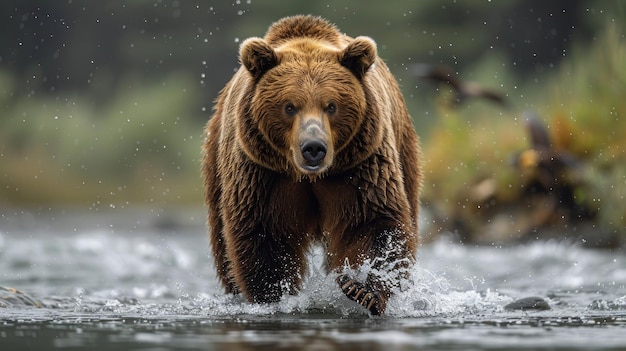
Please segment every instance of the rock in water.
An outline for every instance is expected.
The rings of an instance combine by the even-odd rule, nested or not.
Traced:
[[[528,298],[523,298],[515,301],[504,306],[504,310],[511,311],[519,310],[523,311],[532,310],[550,310],[551,308],[549,304],[542,298],[538,297],[526,297]]]

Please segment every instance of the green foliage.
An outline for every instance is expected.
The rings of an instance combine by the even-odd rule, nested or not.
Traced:
[[[626,210],[623,205],[626,198],[626,117],[626,65],[626,32],[620,23],[609,23],[602,35],[591,48],[579,48],[575,59],[565,64],[553,89],[554,100],[563,102],[546,110],[552,117],[552,132],[558,147],[568,150],[587,162],[590,167],[585,175],[590,185],[587,196],[594,202],[599,210],[601,224],[617,227],[626,233]]]
[[[103,108],[79,97],[60,100],[32,97],[27,97],[13,101],[12,108],[0,122],[0,153],[4,174],[0,174],[0,192],[8,199],[19,203],[74,202],[90,206],[123,204],[131,200],[147,203],[181,203],[200,200],[202,195],[199,182],[189,182],[190,175],[195,174],[198,179],[202,124],[193,116],[201,114],[196,104],[199,98],[191,87],[194,79],[184,74],[172,74],[161,83],[145,86],[134,80],[124,82],[117,96]]]
[[[626,233],[626,212],[623,205],[626,194],[626,87],[626,42],[624,29],[617,23],[610,23],[592,44],[578,47],[539,91],[532,93],[533,102],[547,127],[555,149],[573,155],[583,163],[578,173],[582,186],[577,191],[577,199],[587,203],[598,211],[598,224]],[[439,112],[439,119],[424,147],[426,159],[424,196],[425,202],[439,209],[452,218],[455,212],[469,202],[477,184],[486,179],[494,179],[496,200],[501,205],[518,201],[526,175],[509,161],[519,152],[530,147],[530,141],[519,110],[499,112],[495,109],[487,110],[474,108],[451,110],[443,106]]]
[[[623,64],[626,60],[626,42],[623,29],[615,23],[608,25],[602,36],[590,47],[578,48],[575,61],[565,63],[557,82],[553,87],[553,100],[561,103],[548,105],[547,112],[556,117],[553,128],[559,146],[567,148],[580,157],[602,162],[615,163],[625,161],[626,143],[626,121],[623,117],[626,113],[626,102],[624,98],[626,91],[626,69]]]

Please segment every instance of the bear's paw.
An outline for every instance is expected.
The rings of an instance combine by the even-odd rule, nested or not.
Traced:
[[[382,315],[384,312],[382,305],[382,301],[377,293],[367,288],[361,283],[351,278],[345,274],[341,274],[336,280],[344,294],[351,300],[356,302],[367,309],[372,315]]]

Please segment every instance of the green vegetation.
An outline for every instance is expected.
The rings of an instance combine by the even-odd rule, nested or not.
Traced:
[[[626,209],[623,205],[626,194],[626,77],[626,41],[624,29],[619,23],[610,23],[590,46],[579,46],[561,65],[558,71],[548,79],[546,84],[532,93],[532,108],[539,115],[546,127],[556,155],[570,155],[576,162],[562,182],[570,182],[575,188],[574,196],[577,203],[593,212],[592,229],[598,232],[618,233],[626,240]],[[534,175],[527,170],[514,165],[515,156],[532,146],[522,111],[529,107],[504,111],[483,106],[471,106],[467,109],[450,109],[442,104],[439,110],[440,118],[424,148],[426,159],[426,184],[424,190],[424,202],[436,210],[440,218],[450,222],[491,222],[501,210],[514,217],[527,209],[518,208],[529,204],[522,200]],[[487,230],[481,225],[477,225],[469,231]],[[534,87],[524,87],[524,91],[531,91]],[[453,230],[444,224],[444,230]],[[540,204],[535,199],[532,205]]]
[[[202,194],[199,173],[199,165],[202,123],[189,123],[189,118],[202,113],[194,108],[199,94],[191,89],[193,78],[182,74],[173,74],[158,85],[142,86],[140,82],[125,82],[124,86],[140,85],[129,92],[122,90],[106,106],[99,106],[79,96],[61,100],[57,99],[25,97],[11,102],[12,109],[4,112],[12,116],[4,121],[0,135],[0,155],[3,171],[1,194],[8,202],[22,205],[37,204],[59,204],[96,207],[105,206],[115,207],[133,202],[137,205],[163,205],[167,203],[201,203]],[[1,87],[6,91],[12,87]]]

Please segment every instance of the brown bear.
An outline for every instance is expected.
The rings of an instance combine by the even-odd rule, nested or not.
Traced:
[[[306,271],[306,255],[312,243],[319,242],[325,247],[327,269],[338,275],[337,281],[347,297],[366,307],[374,315],[384,313],[387,302],[402,276],[414,262],[417,244],[418,193],[421,181],[418,139],[396,80],[378,55],[374,41],[367,37],[349,38],[324,19],[311,16],[292,16],[274,23],[263,38],[249,38],[239,46],[241,67],[220,93],[212,117],[206,125],[202,164],[211,244],[219,278],[228,292],[242,294],[251,302],[276,302],[285,294],[297,294]],[[372,272],[360,281],[346,272],[345,267],[357,268],[367,262],[371,262]]]

